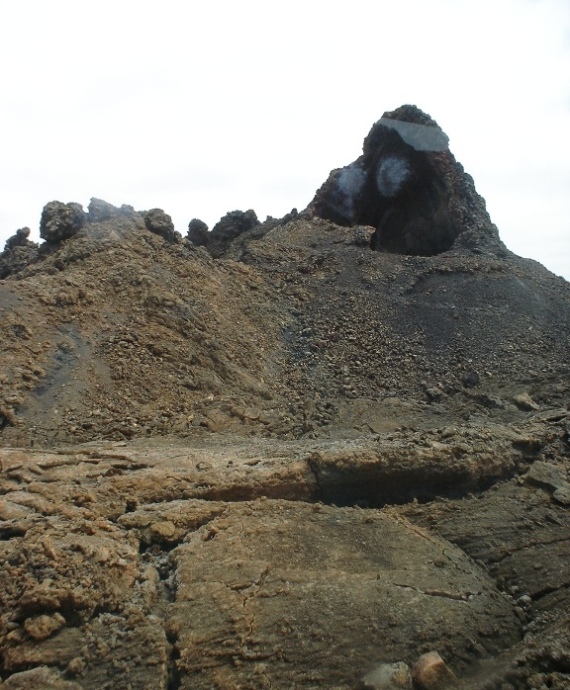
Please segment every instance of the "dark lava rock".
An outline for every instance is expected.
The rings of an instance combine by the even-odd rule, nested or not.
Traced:
[[[149,231],[161,236],[166,240],[170,242],[175,242],[177,237],[171,217],[161,209],[152,209],[144,214],[145,225]]]
[[[480,375],[475,371],[471,371],[463,377],[462,381],[465,388],[473,388],[479,385],[480,381]]]
[[[188,228],[187,239],[192,242],[196,246],[207,246],[209,239],[209,235],[207,223],[199,219],[195,218],[189,222]]]
[[[15,234],[7,239],[5,245],[5,250],[12,249],[16,247],[37,246],[37,244],[30,241],[28,238],[30,234],[30,229],[27,227],[23,227],[25,228],[18,229]]]
[[[57,201],[51,201],[43,208],[40,224],[40,236],[50,245],[55,245],[77,234],[86,223],[86,215],[81,205],[73,202],[67,204]]]
[[[222,256],[231,243],[235,238],[260,224],[255,212],[251,209],[245,212],[237,210],[227,213],[214,227],[210,235],[207,248],[214,258],[218,258]]]
[[[103,200],[95,198],[92,198],[88,207],[88,214],[87,221],[90,223],[102,222],[116,217],[120,215],[131,215],[135,213],[135,211],[133,207],[129,205],[123,205],[119,208]]]
[[[34,261],[38,255],[38,245],[28,239],[30,232],[29,228],[25,227],[17,230],[15,234],[6,240],[4,251],[0,253],[0,279],[3,279],[12,273],[16,273]]]
[[[476,192],[472,178],[467,175],[448,149],[448,138],[434,120],[414,106],[405,105],[392,112],[387,112],[373,127],[364,141],[362,154],[355,162],[332,172],[311,203],[309,209],[313,214],[346,226],[372,226],[376,229],[371,239],[371,247],[379,251],[424,256],[436,255],[454,247],[501,253],[506,251],[487,212],[484,200]]]

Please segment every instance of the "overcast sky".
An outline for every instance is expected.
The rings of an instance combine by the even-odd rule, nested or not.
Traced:
[[[383,112],[411,102],[430,114],[450,137],[450,150],[472,176],[506,245],[520,255],[535,259],[570,281],[570,0],[380,0],[263,2],[255,0],[80,0],[0,0],[0,245],[20,227],[29,226],[37,240],[41,210],[49,200],[76,201],[86,206],[92,196],[142,209],[164,208],[183,235],[194,216],[211,226],[229,210],[253,208],[260,219],[304,208],[332,169],[347,164],[360,155],[363,138]]]

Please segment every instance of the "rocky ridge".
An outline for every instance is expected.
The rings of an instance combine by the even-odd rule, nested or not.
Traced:
[[[143,212],[93,199],[86,213],[77,204],[48,203],[41,220],[42,246],[29,242],[27,229],[19,230],[0,256],[0,561],[0,688],[331,688],[384,687],[456,687],[487,689],[567,688],[570,681],[569,599],[570,477],[570,285],[536,263],[513,255],[502,243],[471,180],[450,153],[444,133],[433,120],[413,106],[403,106],[375,123],[356,162],[333,172],[305,211],[260,222],[253,211],[228,213],[211,232],[194,218],[185,239],[176,232],[168,215],[159,209]]]

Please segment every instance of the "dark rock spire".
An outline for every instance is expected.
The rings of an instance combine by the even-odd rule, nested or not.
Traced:
[[[392,112],[387,112],[375,123],[364,141],[362,155],[352,163],[332,172],[309,206],[311,213],[343,225],[369,225],[376,229],[371,240],[372,248],[380,251],[427,256],[462,247],[480,251],[505,252],[497,230],[487,213],[484,200],[477,193],[472,179],[455,159],[448,147],[448,138],[434,120],[415,106],[405,105]]]

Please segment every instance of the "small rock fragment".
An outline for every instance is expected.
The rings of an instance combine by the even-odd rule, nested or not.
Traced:
[[[535,411],[540,409],[540,406],[534,401],[532,399],[528,393],[522,393],[513,397],[513,401],[518,408],[523,411]]]
[[[175,525],[170,521],[161,521],[154,523],[151,527],[151,531],[155,536],[167,539],[173,537],[176,531]]]
[[[471,371],[463,377],[462,383],[465,388],[472,388],[477,386],[480,382],[480,375],[475,371]]]
[[[543,486],[553,490],[564,489],[568,490],[570,486],[564,477],[562,469],[554,464],[542,461],[535,461],[530,468],[528,472],[524,477],[525,481]]]
[[[73,676],[80,675],[84,671],[86,667],[86,663],[82,657],[74,657],[68,664],[67,668],[67,672]]]
[[[382,664],[375,668],[364,676],[361,680],[361,690],[412,690],[412,677],[408,665],[403,662],[396,662],[391,664]]]
[[[362,247],[370,247],[371,237],[374,231],[374,228],[369,226],[355,226],[353,230],[351,239],[349,240],[349,244],[351,244]]]
[[[51,616],[45,615],[46,614],[26,619],[24,623],[24,629],[29,636],[38,641],[45,640],[58,630],[65,625],[65,619],[60,613],[56,613]]]
[[[557,489],[552,496],[553,500],[561,505],[566,506],[570,506],[570,487],[565,486]]]
[[[436,652],[429,652],[419,657],[412,669],[412,676],[413,682],[423,690],[446,690],[459,687],[459,682],[457,678],[445,663],[441,656]]]

